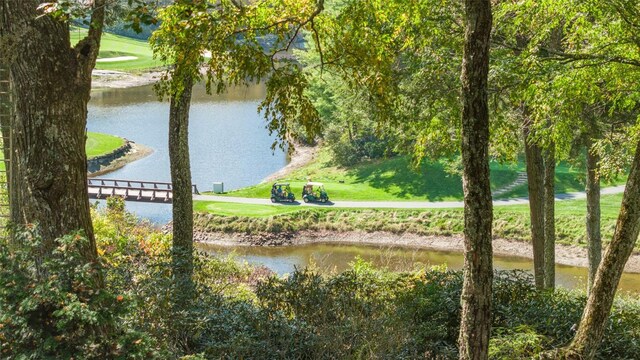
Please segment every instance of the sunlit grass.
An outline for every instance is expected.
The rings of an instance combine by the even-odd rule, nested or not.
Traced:
[[[241,232],[245,233],[277,231],[325,230],[341,232],[348,231],[382,231],[394,233],[410,233],[420,235],[461,235],[464,228],[463,208],[443,209],[388,209],[346,208],[260,205],[252,205],[217,202],[205,202],[195,201],[196,228],[208,231]],[[557,243],[586,246],[586,229],[585,224],[586,206],[585,199],[556,201],[556,235]],[[530,241],[530,225],[528,205],[494,206],[493,237],[515,240]],[[621,202],[622,194],[603,196],[601,201],[602,213],[602,234],[603,242],[607,243],[612,237]],[[211,218],[210,214],[219,216]]]
[[[88,132],[87,136],[86,147],[87,157],[90,158],[110,153],[122,146],[125,142],[124,139],[119,137],[101,133]]]
[[[102,35],[99,57],[97,58],[101,59],[125,56],[132,56],[137,58],[134,60],[130,60],[111,62],[97,62],[96,69],[132,72],[161,67],[163,65],[160,61],[153,59],[153,54],[149,44],[145,41],[135,39],[123,36],[106,33]],[[87,34],[87,29],[75,27],[71,31],[71,41],[74,45]]]
[[[300,210],[300,206],[290,205],[263,205],[247,204],[229,203],[209,201],[194,201],[194,211],[213,213],[226,216],[238,216],[263,217],[283,214],[293,212]]]
[[[397,157],[367,162],[348,168],[344,168],[333,165],[330,152],[325,148],[320,150],[316,158],[313,162],[289,175],[280,181],[289,182],[296,196],[301,197],[302,187],[310,177],[313,181],[323,182],[331,200],[404,201],[442,201],[461,200],[463,196],[461,175],[449,172],[444,162],[425,162],[418,171],[412,170],[407,157]],[[583,170],[562,163],[557,166],[556,177],[556,193],[562,193],[584,191]],[[500,189],[514,182],[520,172],[526,171],[523,161],[513,164],[502,164],[494,161],[490,164],[492,190]],[[264,183],[229,192],[223,195],[254,198],[268,198],[272,183]],[[527,196],[527,186],[526,182],[507,193],[500,195],[498,199],[522,197]],[[602,184],[605,186],[622,183],[624,179]]]

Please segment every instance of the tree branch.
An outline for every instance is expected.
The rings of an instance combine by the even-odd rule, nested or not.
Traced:
[[[78,70],[80,77],[91,76],[91,72],[95,66],[96,60],[98,56],[101,38],[104,25],[106,10],[107,0],[95,0],[92,7],[91,18],[87,36],[80,41],[75,47],[76,55],[80,62]]]

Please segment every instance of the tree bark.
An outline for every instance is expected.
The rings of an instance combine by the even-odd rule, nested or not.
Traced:
[[[11,147],[13,132],[11,130],[13,119],[13,103],[11,94],[12,90],[10,83],[10,69],[2,59],[0,59],[0,129],[3,143],[2,148],[5,167],[4,177],[3,181],[6,181],[6,193],[7,199],[2,199],[2,203],[10,205],[8,209],[3,209],[2,213],[7,217],[8,222],[18,223],[19,217],[18,208],[13,204],[17,204],[16,170],[11,161],[12,155],[12,151]]]
[[[545,152],[544,167],[544,247],[544,288],[552,290],[555,286],[555,169],[556,165],[555,152],[555,144],[551,143]]]
[[[193,85],[193,81],[189,76],[182,80],[181,88],[171,95],[170,106],[169,133],[169,150],[171,178],[173,193],[173,237],[172,254],[173,278],[175,283],[176,303],[178,307],[182,307],[190,297],[193,292],[193,211],[192,186],[188,138],[189,112]]]
[[[91,86],[91,74],[98,53],[104,17],[104,0],[95,0],[89,35],[75,48],[71,48],[68,24],[40,14],[36,9],[42,1],[32,0],[14,1],[2,0],[2,37],[12,38],[8,59],[14,92],[15,113],[14,130],[14,159],[20,181],[18,203],[20,222],[36,224],[45,244],[45,254],[53,247],[54,239],[80,229],[89,240],[89,246],[82,250],[88,260],[95,260],[97,256],[90,215],[87,187],[85,140],[87,109]]]
[[[587,171],[586,188],[587,210],[586,221],[588,254],[588,272],[587,293],[590,293],[592,287],[594,282],[597,270],[601,260],[602,252],[601,227],[600,192],[600,181],[598,176],[599,156],[591,151],[591,140],[589,138],[586,144],[586,163]]]
[[[623,197],[622,202],[613,237],[598,268],[577,332],[571,344],[565,349],[566,357],[572,359],[594,359],[597,349],[603,337],[607,321],[622,272],[627,261],[632,252],[640,230],[640,143],[638,143]]]
[[[545,225],[544,221],[545,217],[544,202],[544,177],[545,173],[542,152],[541,148],[531,140],[530,119],[526,115],[523,125],[523,131],[525,148],[526,166],[528,183],[531,235],[533,249],[534,267],[534,276],[536,287],[540,288],[544,288],[545,253]]]
[[[459,359],[487,359],[491,320],[493,267],[492,266],[492,202],[489,175],[489,159],[488,155],[489,133],[489,121],[487,88],[489,61],[489,41],[492,24],[491,3],[487,0],[465,0],[465,39],[461,77],[462,87],[461,96],[463,108],[462,115],[462,147],[464,206],[464,241],[465,245],[464,280],[461,299],[462,307],[459,340]]]

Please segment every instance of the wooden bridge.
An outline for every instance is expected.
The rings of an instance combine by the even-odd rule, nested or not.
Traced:
[[[89,178],[88,181],[88,188],[89,198],[100,199],[115,196],[121,197],[125,200],[130,201],[164,203],[172,203],[173,195],[172,184],[167,182],[142,181],[115,179]],[[200,194],[196,186],[192,185],[192,194]]]

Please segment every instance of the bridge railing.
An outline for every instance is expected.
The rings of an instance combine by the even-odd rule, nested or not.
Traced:
[[[92,178],[88,179],[89,187],[112,188],[138,190],[157,190],[172,191],[173,190],[172,183],[167,182],[147,181],[134,180],[116,179]],[[194,183],[192,187],[192,194],[199,194],[197,187]]]

